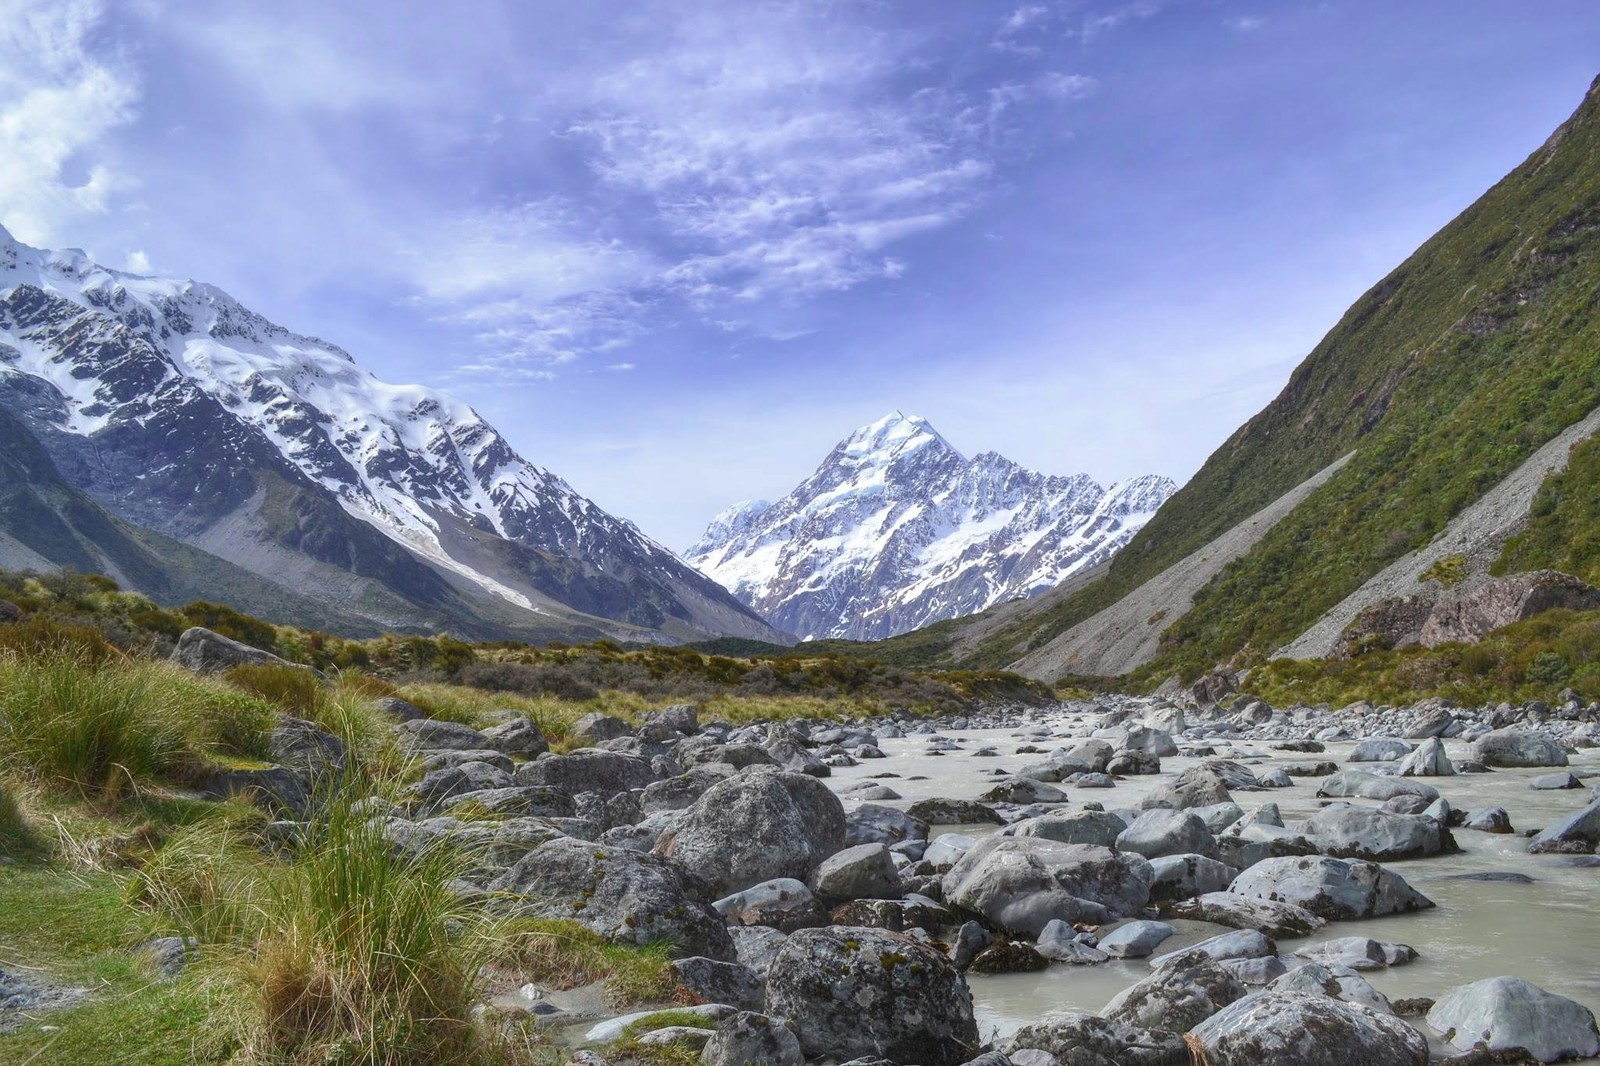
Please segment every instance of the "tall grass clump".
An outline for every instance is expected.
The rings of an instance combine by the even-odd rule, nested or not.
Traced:
[[[168,930],[208,945],[245,944],[259,934],[263,906],[273,872],[243,836],[229,826],[202,823],[181,828],[138,866],[125,882],[124,895],[131,904],[159,915]]]
[[[0,856],[15,858],[32,854],[40,849],[39,840],[23,813],[14,793],[6,788],[4,781],[0,781]]]
[[[217,754],[257,755],[263,752],[273,716],[267,704],[164,664],[100,660],[57,651],[41,655],[0,654],[0,764],[46,786],[71,788],[88,797],[114,798],[126,788],[157,781],[187,782],[202,770]]]
[[[470,866],[470,856],[443,844],[407,854],[391,846],[378,823],[366,818],[351,802],[370,790],[352,774],[339,788],[324,794],[311,832],[282,878],[274,881],[262,902],[259,948],[247,967],[250,984],[258,991],[244,1042],[254,1060],[275,1063],[357,1063],[390,1066],[494,1061],[489,1042],[473,1027],[470,1010],[478,998],[479,971],[491,941],[479,909],[453,894],[449,885]]]

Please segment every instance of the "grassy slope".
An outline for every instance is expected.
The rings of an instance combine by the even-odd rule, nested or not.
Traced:
[[[987,637],[961,665],[998,665],[1015,659],[1015,647],[1037,647],[1200,547],[1346,452],[1358,451],[1352,463],[1270,534],[1259,546],[1198,596],[1195,610],[1169,630],[1162,654],[1145,676],[1176,669],[1188,676],[1242,651],[1250,661],[1288,639],[1391,560],[1425,542],[1451,518],[1550,437],[1600,403],[1600,95],[1593,89],[1577,113],[1550,141],[1359,300],[1301,365],[1277,399],[1238,430],[1115,560],[1104,582]],[[956,621],[885,642],[872,653],[892,661],[937,661],[962,626]]]

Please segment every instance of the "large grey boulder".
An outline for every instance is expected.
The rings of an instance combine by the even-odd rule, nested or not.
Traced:
[[[673,863],[638,852],[560,837],[540,845],[489,885],[491,891],[508,897],[507,908],[519,916],[574,919],[609,940],[639,944],[666,943],[677,957],[702,956],[723,961],[734,960],[734,949],[723,920],[706,902],[700,889]]]
[[[572,735],[576,738],[590,744],[631,736],[633,732],[632,727],[622,719],[597,712],[582,715],[572,726]]]
[[[1044,838],[992,836],[977,841],[952,867],[941,882],[945,904],[970,912],[1012,934],[1036,937],[1051,919],[1099,923],[1140,914],[1148,901],[1153,870],[1143,857],[1092,845],[1061,844]]]
[[[873,803],[863,803],[857,808],[846,813],[845,845],[850,846],[869,843],[895,844],[907,840],[927,840],[929,832],[928,823],[896,808]]]
[[[1433,908],[1433,902],[1410,886],[1400,875],[1370,862],[1315,856],[1266,859],[1240,874],[1228,890],[1230,894],[1293,904],[1329,920],[1353,920]]]
[[[439,808],[446,812],[469,803],[491,815],[517,817],[568,818],[576,817],[576,810],[573,798],[557,790],[534,786],[510,786],[455,794],[441,803]]]
[[[1180,952],[1162,966],[1114,997],[1101,1012],[1104,1017],[1142,1027],[1180,1032],[1186,1031],[1246,994],[1245,986],[1221,964],[1203,951]]]
[[[1590,1058],[1600,1054],[1600,1033],[1590,1010],[1571,1000],[1546,991],[1523,979],[1499,976],[1456,988],[1437,1001],[1425,1017],[1427,1025],[1455,1048],[1466,1052],[1481,1043],[1493,1051],[1521,1049],[1544,1064],[1571,1058]]]
[[[724,961],[702,957],[690,957],[675,960],[669,964],[674,980],[699,1002],[728,1004],[743,1010],[761,1010],[764,1003],[765,989],[764,979],[749,967],[741,963]]]
[[[446,801],[469,793],[510,789],[513,785],[512,777],[499,768],[484,762],[467,762],[458,765],[429,772],[407,789],[425,812],[431,812],[440,808]]]
[[[1004,820],[989,806],[974,800],[944,798],[940,797],[920,800],[912,803],[906,810],[909,815],[931,825],[1003,824]]]
[[[564,755],[548,755],[517,767],[515,778],[518,785],[551,787],[575,796],[584,792],[595,792],[608,798],[623,792],[644,788],[656,779],[650,761],[639,756],[597,749],[580,749]]]
[[[1176,933],[1176,928],[1165,922],[1140,919],[1128,922],[1100,937],[1097,948],[1113,958],[1141,958],[1149,956],[1161,943]]]
[[[1411,795],[1423,797],[1430,803],[1439,798],[1438,789],[1412,778],[1405,778],[1394,775],[1378,775],[1356,770],[1345,770],[1330,776],[1319,787],[1317,794],[1318,798],[1361,798],[1386,801],[1400,795]]]
[[[1555,737],[1545,732],[1503,728],[1484,734],[1474,742],[1474,760],[1491,767],[1559,767],[1568,765],[1568,758],[1565,751]]]
[[[750,925],[764,925],[787,931],[826,924],[828,914],[806,884],[792,878],[775,878],[755,885],[714,901],[712,906],[731,926]]]
[[[1091,844],[1109,847],[1115,846],[1119,835],[1128,827],[1117,815],[1104,811],[1063,809],[1019,820],[999,831],[1005,836],[1035,837],[1071,844]]]
[[[1600,800],[1588,806],[1551,824],[1538,833],[1530,842],[1529,851],[1536,854],[1553,853],[1592,854],[1600,841]],[[1509,832],[1509,819],[1505,824]]]
[[[1233,798],[1224,777],[1213,767],[1203,765],[1185,770],[1169,785],[1157,789],[1141,804],[1147,808],[1168,808],[1182,810],[1232,802]]]
[[[870,843],[844,849],[824,859],[811,874],[807,883],[817,897],[826,903],[863,899],[895,899],[903,894],[899,874],[887,847],[880,843]]]
[[[944,955],[909,936],[872,928],[834,927],[797,931],[780,948],[767,970],[767,1012],[794,1021],[803,1050],[809,1056],[832,1055],[840,1059],[870,1055],[923,1066],[959,1066],[978,1053],[979,1039],[969,991],[964,980]]]
[[[1257,929],[1275,938],[1286,939],[1308,936],[1326,926],[1327,920],[1296,904],[1266,899],[1252,898],[1224,891],[1208,893],[1192,899],[1180,901],[1167,908],[1168,916],[1212,923],[1234,928]]]
[[[717,764],[692,767],[682,774],[653,782],[646,786],[640,800],[641,808],[646,814],[666,810],[683,810],[693,805],[709,788],[731,776],[730,770]]]
[[[758,1063],[767,1066],[803,1066],[804,1056],[798,1039],[790,1029],[780,1021],[758,1013],[742,1011],[721,1022],[701,1052],[700,1061],[707,1066],[750,1066]]]
[[[1371,737],[1357,743],[1348,758],[1348,762],[1392,762],[1401,760],[1412,752],[1411,745],[1400,739],[1381,737]]]
[[[1161,968],[1175,963],[1191,953],[1199,952],[1218,962],[1262,958],[1276,954],[1277,949],[1273,939],[1255,929],[1238,929],[1215,935],[1182,949],[1152,958],[1149,964],[1154,968]]]
[[[528,718],[519,716],[483,731],[489,747],[505,754],[532,757],[548,752],[548,743],[537,723]]]
[[[1236,868],[1215,859],[1196,854],[1164,855],[1151,860],[1153,875],[1150,898],[1154,902],[1188,899],[1199,895],[1226,890],[1238,872]]]
[[[1215,859],[1217,855],[1217,842],[1203,820],[1191,811],[1156,808],[1144,811],[1116,838],[1117,849],[1137,853],[1149,859],[1172,855],[1195,854]]]
[[[484,733],[460,723],[424,718],[402,721],[393,727],[402,744],[412,752],[493,750]]]
[[[418,821],[397,817],[386,817],[382,829],[385,838],[400,852],[414,856],[442,847],[459,849],[473,863],[462,879],[474,885],[485,885],[504,874],[534,850],[550,840],[569,838],[552,820],[540,818],[515,817],[494,821],[470,822],[447,816],[441,816]]]
[[[1197,1025],[1189,1034],[1190,1045],[1209,1066],[1427,1066],[1429,1059],[1428,1043],[1420,1033],[1394,1016],[1317,993],[1269,990],[1243,997]]]
[[[289,662],[276,655],[232,639],[203,627],[191,627],[182,633],[170,658],[176,664],[197,673],[217,673],[241,666],[271,665],[316,674],[311,667]]]
[[[1418,953],[1407,945],[1379,941],[1364,937],[1353,936],[1338,938],[1307,946],[1296,951],[1295,955],[1332,968],[1345,967],[1355,970],[1371,970],[1406,964],[1416,959]]]
[[[707,790],[686,812],[676,827],[660,836],[654,850],[657,855],[670,858],[707,880],[716,896],[726,895],[770,879],[785,877],[805,879],[821,860],[842,849],[845,832],[845,815],[839,799],[823,784],[811,776],[755,767],[737,774]]]
[[[1400,776],[1409,777],[1454,776],[1455,771],[1442,742],[1436,737],[1428,737],[1400,761],[1398,772]]]
[[[1354,858],[1375,861],[1394,861],[1438,854],[1455,848],[1449,833],[1433,818],[1420,815],[1404,815],[1358,806],[1335,807],[1320,809],[1301,823],[1299,830],[1321,853],[1340,858]]]
[[[1064,1066],[1190,1066],[1190,1058],[1182,1038],[1178,1033],[1140,1028],[1124,1021],[1075,1012],[1053,1012],[1037,1023],[1023,1027],[1012,1037],[1000,1043],[1000,1049],[1015,1063],[1047,1061],[1030,1057],[1039,1054],[1049,1055],[1048,1061]]]
[[[1269,989],[1273,991],[1297,991],[1331,996],[1336,999],[1365,1006],[1384,1014],[1396,1014],[1391,1002],[1354,969],[1344,966],[1330,966],[1317,962],[1310,962],[1287,972],[1270,983]]]

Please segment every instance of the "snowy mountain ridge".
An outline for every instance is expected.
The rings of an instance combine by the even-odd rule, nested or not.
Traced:
[[[1145,475],[1105,489],[1085,474],[1057,478],[1032,472],[992,451],[967,459],[922,418],[895,411],[842,440],[809,478],[780,501],[742,503],[719,514],[684,557],[780,628],[808,638],[877,639],[1037,593],[1111,557],[1177,488],[1170,479]]]
[[[241,464],[264,461],[329,493],[342,509],[416,555],[516,607],[542,614],[550,605],[524,582],[477,557],[494,548],[484,538],[496,538],[603,572],[615,562],[674,586],[691,585],[695,596],[723,599],[668,550],[580,495],[559,477],[525,460],[473,408],[424,387],[383,383],[338,347],[275,325],[210,284],[122,272],[96,265],[81,250],[45,251],[20,244],[0,228],[0,383],[69,467],[83,470],[91,494],[120,500],[135,519],[150,521],[152,508],[109,470],[96,470],[90,453],[137,436],[201,432]],[[168,523],[180,537],[201,537],[216,515],[176,515]],[[136,450],[157,452],[173,467],[189,459],[177,440],[162,448],[147,438]],[[142,480],[178,472],[141,464],[135,477]],[[737,632],[765,630],[751,617],[732,624]],[[745,612],[726,600],[715,611],[731,617]],[[74,449],[63,436],[95,446]]]

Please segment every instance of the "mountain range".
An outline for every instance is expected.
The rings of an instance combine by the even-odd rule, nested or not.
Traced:
[[[992,451],[966,459],[924,419],[895,411],[842,440],[807,479],[779,501],[741,503],[718,515],[684,557],[777,627],[805,638],[879,639],[1047,590],[1110,559],[1177,488],[1170,479],[1141,476],[1105,489],[1085,474],[1057,478],[1035,473]]]
[[[728,636],[784,642],[789,638],[630,523],[607,513],[553,474],[525,460],[474,410],[426,387],[384,384],[339,347],[273,324],[212,285],[105,269],[78,250],[50,251],[24,246],[0,228],[0,438],[12,444],[0,496],[0,564],[102,570],[161,600],[206,595],[289,622],[339,626],[351,632],[446,630],[477,638],[611,638],[670,642]]]

